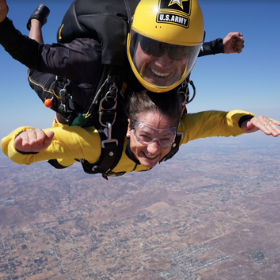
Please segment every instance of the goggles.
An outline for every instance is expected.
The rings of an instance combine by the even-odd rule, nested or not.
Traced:
[[[159,57],[163,56],[165,52],[167,52],[170,59],[173,60],[182,60],[188,57],[190,47],[186,46],[173,45],[157,41],[140,35],[138,39],[140,43],[142,50],[147,54],[152,56]]]
[[[132,129],[132,133],[136,141],[141,144],[146,146],[150,144],[155,141],[159,141],[158,142],[161,147],[169,147],[174,143],[176,135],[176,128],[174,127],[169,128],[165,129],[157,129],[149,126],[144,123],[140,122],[136,122],[135,125],[136,126]]]

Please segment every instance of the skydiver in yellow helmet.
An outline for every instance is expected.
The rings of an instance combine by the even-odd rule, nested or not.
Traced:
[[[173,89],[181,83],[187,78],[195,64],[199,51],[204,40],[204,21],[202,11],[197,0],[141,0],[135,11],[127,41],[127,54],[132,69],[137,78],[142,85],[149,90],[155,92],[165,92]]]

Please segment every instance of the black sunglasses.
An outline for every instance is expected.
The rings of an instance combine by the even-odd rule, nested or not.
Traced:
[[[184,46],[172,45],[153,40],[146,37],[140,35],[139,41],[142,49],[146,54],[151,55],[156,57],[160,57],[164,55],[165,52],[167,52],[170,59],[173,60],[180,60],[184,59],[188,56],[189,52],[189,47]]]

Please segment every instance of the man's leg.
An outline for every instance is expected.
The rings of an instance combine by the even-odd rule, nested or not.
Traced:
[[[41,99],[43,103],[47,99],[51,99],[53,104],[54,105],[50,108],[56,112],[56,122],[60,123],[64,123],[63,117],[58,111],[58,107],[61,103],[57,97],[56,89],[56,76],[52,74],[44,73],[32,69],[28,69],[28,78],[30,86],[37,94],[40,99]],[[40,43],[44,43],[43,38],[42,31],[42,27],[46,22],[50,11],[45,5],[40,4],[33,13],[29,19],[26,27],[30,30],[29,34],[29,38],[33,39]]]
[[[42,25],[40,21],[36,19],[31,19],[30,27],[29,38],[34,39],[36,41],[40,43],[44,43],[43,39],[42,30]]]

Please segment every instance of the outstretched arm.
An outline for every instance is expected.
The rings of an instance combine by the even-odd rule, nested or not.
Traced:
[[[258,116],[260,117],[254,117],[251,119],[243,122],[241,126],[241,130],[242,129],[244,133],[251,133],[259,130],[263,131],[266,135],[271,135],[275,137],[279,136],[280,134],[280,130],[279,125],[280,127],[280,121],[268,117],[262,116]]]
[[[239,32],[230,32],[223,40],[224,49],[224,53],[228,54],[233,53],[241,53],[243,48],[244,48],[244,40],[243,35]]]
[[[7,5],[6,0],[0,0],[0,24],[3,20],[4,22],[4,20],[7,16],[9,9]]]
[[[204,42],[198,56],[201,57],[201,56],[218,54],[221,53],[231,54],[232,53],[241,53],[243,48],[244,48],[244,42],[243,35],[239,32],[231,32],[223,39],[219,38],[215,40],[208,42]]]
[[[42,129],[28,129],[28,130],[21,133],[15,138],[14,145],[17,150],[21,152],[28,153],[36,153],[41,152],[47,149],[50,145],[52,141],[54,136],[54,132],[50,131],[49,130],[46,134]]]
[[[98,131],[96,131],[94,127],[83,128],[79,127],[59,126],[43,130],[30,127],[19,127],[1,140],[1,148],[4,154],[13,161],[19,164],[24,164],[29,165],[35,162],[53,159],[63,159],[65,163],[66,161],[68,166],[74,163],[78,159],[83,158],[92,163],[96,163],[101,154],[101,140]]]

